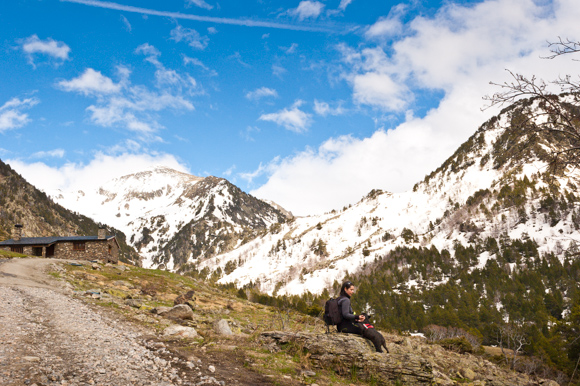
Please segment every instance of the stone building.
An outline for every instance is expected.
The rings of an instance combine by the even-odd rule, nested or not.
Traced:
[[[60,236],[44,237],[22,237],[22,225],[15,225],[13,232],[13,238],[5,241],[0,242],[0,249],[28,255],[49,258],[69,259],[80,260],[103,260],[108,262],[117,263],[119,254],[119,245],[115,236],[106,236],[105,229],[99,229],[97,236],[74,236],[64,237]]]

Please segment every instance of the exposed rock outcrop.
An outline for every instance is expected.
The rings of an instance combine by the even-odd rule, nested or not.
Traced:
[[[422,338],[385,334],[389,354],[376,352],[371,342],[357,335],[332,333],[328,334],[272,331],[261,333],[263,339],[281,345],[292,343],[306,351],[315,366],[330,369],[342,374],[351,374],[355,371],[358,378],[375,381],[377,385],[391,385],[397,382],[406,385],[455,385],[460,383],[475,386],[556,386],[553,381],[533,378],[524,374],[514,372],[500,367],[479,356],[448,351],[436,344],[430,344]]]
[[[406,385],[430,385],[434,378],[431,363],[420,356],[409,352],[405,353],[381,354],[376,352],[371,342],[361,337],[349,334],[316,334],[273,331],[262,333],[263,337],[273,339],[279,344],[293,342],[302,346],[310,355],[311,360],[318,366],[324,368],[331,368],[340,373],[346,374],[355,370],[358,377],[369,380],[374,379],[379,385],[386,385],[398,380]]]

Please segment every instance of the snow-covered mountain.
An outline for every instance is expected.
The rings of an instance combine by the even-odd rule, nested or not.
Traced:
[[[217,255],[200,263],[198,268],[221,272],[221,283],[233,282],[238,286],[250,285],[269,294],[301,294],[307,291],[316,294],[332,287],[333,282],[385,258],[398,246],[417,247],[435,247],[439,250],[446,249],[453,253],[454,244],[472,245],[488,238],[531,239],[536,242],[540,253],[552,252],[559,256],[580,244],[580,202],[576,195],[580,180],[580,171],[571,169],[561,170],[554,175],[547,170],[551,152],[565,145],[564,141],[546,133],[533,133],[523,122],[530,119],[543,119],[543,114],[531,114],[541,108],[538,104],[525,101],[511,107],[486,123],[443,164],[410,191],[396,194],[374,190],[356,204],[323,215],[300,218],[272,227],[270,232],[229,252]],[[485,266],[487,260],[496,257],[488,251],[481,251],[473,268]]]
[[[176,270],[186,263],[227,251],[256,236],[259,231],[285,220],[285,215],[278,209],[243,192],[225,179],[213,177],[202,178],[162,167],[152,169],[118,178],[109,181],[96,190],[71,192],[48,192],[55,201],[68,208],[88,216],[98,221],[112,225],[126,233],[130,242],[144,258],[143,265],[147,267],[165,266]]]

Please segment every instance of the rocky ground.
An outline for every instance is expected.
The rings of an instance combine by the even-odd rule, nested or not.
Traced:
[[[261,384],[265,383],[253,375],[242,377],[220,376],[221,369],[194,356],[188,357],[176,355],[167,349],[167,343],[156,340],[147,329],[127,322],[109,313],[97,312],[82,301],[71,297],[72,290],[61,287],[59,283],[51,282],[47,276],[39,275],[37,268],[46,262],[39,260],[30,266],[30,260],[16,259],[0,264],[0,385],[192,385]]]
[[[384,385],[557,386],[556,382],[511,371],[494,363],[493,357],[456,352],[428,342],[423,338],[384,333],[390,354],[377,354],[368,340],[349,334],[325,334],[322,320],[291,311],[276,309],[240,299],[236,290],[217,289],[201,281],[164,271],[89,262],[70,262],[40,259],[0,259],[0,385],[120,385],[200,385],[359,386]],[[185,303],[176,306],[180,297]]]

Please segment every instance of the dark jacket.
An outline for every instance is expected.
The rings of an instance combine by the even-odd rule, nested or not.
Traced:
[[[342,293],[338,301],[338,304],[340,308],[343,319],[337,326],[337,330],[338,332],[358,334],[361,336],[362,332],[361,328],[354,324],[358,318],[354,313],[351,306],[350,297]]]
[[[341,310],[342,318],[343,316],[343,321],[354,322],[357,318],[354,314],[353,310],[351,306],[350,298],[347,296],[341,296],[341,297],[338,302],[338,304]]]

